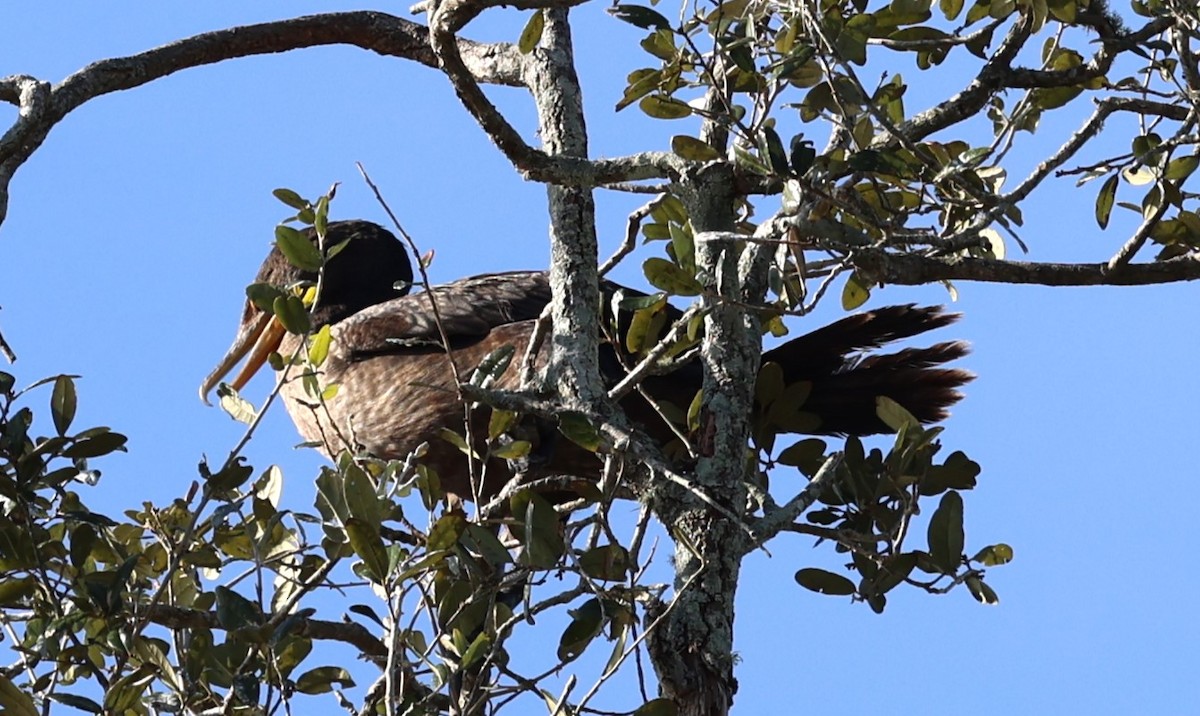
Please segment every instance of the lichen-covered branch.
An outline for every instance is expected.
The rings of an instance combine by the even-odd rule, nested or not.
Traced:
[[[1187,256],[1151,263],[1127,264],[1111,271],[1107,262],[1085,263],[1025,262],[962,257],[948,258],[929,257],[910,254],[891,254],[876,250],[866,250],[851,256],[851,263],[872,280],[882,284],[919,285],[937,281],[976,281],[993,283],[1032,284],[1048,286],[1129,286],[1162,284],[1200,279],[1200,259]]]

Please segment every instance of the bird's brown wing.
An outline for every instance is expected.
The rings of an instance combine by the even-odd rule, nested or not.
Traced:
[[[550,288],[545,272],[513,272],[473,277],[434,287],[431,291],[397,298],[366,308],[338,324],[339,340],[347,351],[347,360],[357,361],[383,355],[443,351],[441,332],[445,332],[452,348],[460,348],[478,342],[499,326],[537,319],[550,300]],[[432,310],[431,303],[436,305],[436,313]]]

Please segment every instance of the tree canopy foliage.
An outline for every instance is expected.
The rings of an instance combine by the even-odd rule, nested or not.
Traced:
[[[92,512],[84,503],[97,460],[124,447],[125,436],[106,428],[77,428],[74,377],[61,374],[22,389],[13,375],[0,372],[0,605],[16,662],[0,672],[0,704],[14,713],[38,713],[54,702],[96,713],[275,713],[332,697],[356,713],[489,713],[544,704],[550,714],[588,713],[618,672],[634,672],[638,686],[604,702],[638,715],[727,713],[735,695],[732,605],[742,560],[784,532],[811,535],[845,558],[845,574],[806,565],[794,573],[799,586],[885,610],[892,589],[940,594],[961,586],[985,605],[998,601],[988,571],[1013,559],[1009,545],[965,542],[963,493],[974,487],[981,467],[894,401],[880,399],[877,413],[897,434],[886,452],[859,441],[785,437],[805,430],[805,383],[784,384],[778,364],[760,363],[763,336],[782,337],[834,290],[848,311],[885,286],[980,281],[1058,286],[1154,284],[1200,277],[1200,225],[1192,176],[1197,167],[1200,15],[1184,0],[1134,0],[1124,15],[1100,0],[796,0],[612,6],[611,18],[644,31],[640,46],[620,49],[644,57],[614,109],[663,120],[663,145],[607,160],[590,157],[571,40],[570,0],[503,3],[527,15],[524,31],[507,44],[466,40],[472,20],[502,3],[448,0],[426,4],[427,25],[376,12],[334,13],[205,33],[127,57],[98,60],[58,83],[24,75],[0,79],[0,98],[21,110],[0,141],[0,222],[14,174],[70,112],[102,94],[128,90],[189,67],[326,44],[348,44],[438,69],[501,153],[527,178],[548,185],[554,295],[545,329],[556,351],[549,371],[535,376],[520,356],[496,356],[460,382],[460,395],[487,419],[486,456],[524,457],[510,430],[524,415],[540,418],[606,461],[595,487],[568,504],[555,504],[513,482],[496,500],[473,507],[447,497],[419,452],[390,462],[344,448],[316,478],[312,510],[283,508],[278,468],[249,466],[240,453],[275,393],[259,406],[226,389],[221,406],[247,424],[246,437],[220,462],[202,463],[191,489],[169,504],[133,506],[121,517]],[[1129,231],[1089,263],[1037,263],[1012,259],[1032,240],[1021,208],[1049,179],[1073,176],[1094,206],[1099,231],[1130,211]],[[675,453],[652,443],[613,406],[616,399],[682,355],[700,360],[706,380],[690,405],[661,406],[680,439]],[[643,272],[656,294],[618,301],[634,317],[620,339],[639,361],[620,385],[604,385],[595,362],[603,317],[599,278],[638,248]],[[304,341],[298,354],[276,359],[302,376],[321,371],[330,333],[310,330],[306,312],[319,286],[270,297],[269,308]],[[602,190],[645,194],[616,256],[598,260],[593,200]],[[488,98],[488,84],[526,88],[537,110],[539,144],[532,144]],[[337,202],[278,189],[289,227],[308,224],[321,236]],[[1057,114],[1079,119],[1055,150],[1030,164],[1023,148]],[[673,584],[656,583],[646,536],[654,521],[672,538]],[[346,644],[370,665],[372,683],[351,693],[359,672],[321,659],[326,642]],[[276,234],[289,259],[318,269],[329,258],[283,228]],[[489,380],[504,370],[526,370],[528,391],[496,391]],[[945,88],[935,102],[915,112],[909,100],[915,86]],[[611,506],[631,495],[642,503],[637,520],[615,520]],[[549,645],[541,654],[508,648],[525,631]],[[805,486],[789,491],[771,476],[795,469]],[[318,597],[332,592],[346,607],[334,615]],[[470,434],[438,435],[472,452]],[[672,301],[688,309],[673,323],[666,308]],[[316,390],[315,405],[337,396]]]

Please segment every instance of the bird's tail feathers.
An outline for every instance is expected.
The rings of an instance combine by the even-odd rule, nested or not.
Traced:
[[[862,352],[948,325],[957,320],[958,314],[944,312],[941,307],[920,307],[905,305],[884,308],[848,317],[786,343],[764,354],[763,361],[774,361],[783,368],[786,382],[813,380],[813,388],[801,410],[820,417],[820,425],[813,432],[821,434],[866,435],[892,431],[876,414],[877,397],[885,396],[899,403],[923,423],[937,422],[948,416],[948,408],[963,398],[958,389],[975,377],[967,370],[939,367],[968,354],[967,343],[956,341],[940,343],[926,348],[908,348],[889,354],[864,356]]]

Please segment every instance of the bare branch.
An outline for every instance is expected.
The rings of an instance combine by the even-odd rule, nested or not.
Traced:
[[[875,250],[856,252],[851,259],[852,264],[873,280],[883,284],[916,285],[937,281],[956,280],[1053,286],[1117,286],[1150,285],[1195,280],[1200,279],[1200,257],[1190,255],[1152,263],[1129,264],[1110,272],[1107,263],[1075,263],[1023,262],[974,258],[938,258],[925,256],[888,254]]]
[[[362,11],[316,15],[207,32],[127,57],[106,59],[87,66],[50,89],[48,84],[23,75],[0,80],[0,99],[21,107],[18,121],[0,139],[0,224],[6,213],[8,183],[15,172],[42,143],[55,124],[73,110],[89,100],[113,92],[134,88],[182,70],[242,57],[283,52],[309,47],[338,44],[354,45],[383,55],[403,57],[435,68],[437,60],[429,46],[427,29],[422,25],[379,12]],[[513,46],[460,42],[455,51],[478,81],[519,86],[522,58]]]
[[[765,516],[754,523],[753,529],[756,536],[757,544],[746,545],[747,552],[763,545],[781,531],[786,529],[816,501],[820,493],[833,477],[842,460],[842,453],[836,452],[830,454],[811,481],[795,496],[784,505],[768,511]]]

